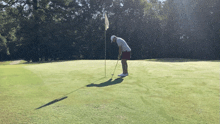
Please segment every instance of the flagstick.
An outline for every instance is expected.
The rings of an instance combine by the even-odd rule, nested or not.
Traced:
[[[106,13],[105,14],[105,78],[106,76],[106,32],[109,27],[109,23]]]
[[[105,31],[105,78],[106,76],[106,29]]]

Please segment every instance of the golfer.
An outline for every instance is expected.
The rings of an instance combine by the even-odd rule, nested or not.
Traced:
[[[111,43],[114,42],[116,42],[119,48],[119,52],[118,57],[119,60],[122,54],[121,62],[122,64],[123,73],[119,75],[117,75],[123,77],[128,76],[128,69],[127,60],[130,60],[130,57],[131,49],[128,45],[125,40],[119,37],[117,37],[114,35],[112,35],[111,38]]]

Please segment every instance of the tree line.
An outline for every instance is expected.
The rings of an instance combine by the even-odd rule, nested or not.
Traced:
[[[107,59],[117,59],[118,49],[117,44],[110,44],[110,38],[113,34],[126,40],[132,50],[132,59],[165,58],[180,58],[203,59],[220,59],[220,0],[187,0],[183,2],[180,0],[166,0],[164,3],[157,0],[21,0],[3,0],[0,4],[0,61],[14,59],[23,59],[34,62],[38,61],[84,59],[105,59],[105,34],[104,13],[107,13],[108,18],[110,25],[106,33],[107,43]],[[189,8],[185,7],[190,4]]]

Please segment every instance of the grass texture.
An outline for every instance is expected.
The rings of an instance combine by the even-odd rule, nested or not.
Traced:
[[[121,62],[117,66],[114,77],[110,81],[111,75],[115,67],[116,61],[112,60],[107,60],[107,75],[105,78],[104,69],[104,61],[98,60],[79,60],[73,61],[58,62],[9,65],[3,62],[0,63],[0,123],[5,124],[22,124],[26,123],[31,124],[104,124],[195,124],[219,124],[219,67],[220,63],[217,61],[182,61],[138,60],[132,60],[128,61],[129,71],[129,76],[124,78],[118,78],[117,75],[122,73]]]

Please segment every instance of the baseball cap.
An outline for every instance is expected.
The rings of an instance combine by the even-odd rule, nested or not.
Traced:
[[[113,38],[117,36],[113,35],[111,37],[111,44],[113,42]]]

